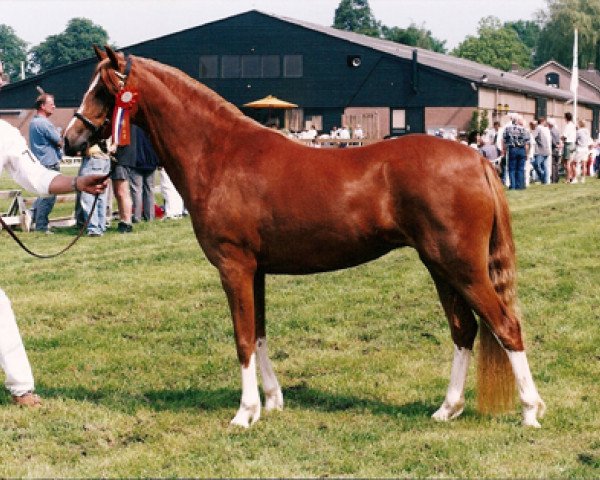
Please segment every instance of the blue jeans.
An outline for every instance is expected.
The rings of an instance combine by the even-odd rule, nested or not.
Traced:
[[[547,174],[546,169],[546,160],[548,157],[547,155],[535,154],[533,161],[533,167],[535,171],[537,176],[541,183],[546,183]]]
[[[525,180],[526,151],[524,147],[511,147],[509,150],[509,157],[508,166],[510,182],[510,189],[526,189]]]
[[[89,217],[89,221],[87,227],[87,234],[103,234],[106,229],[106,221],[107,199],[108,192],[105,190],[98,198],[95,209],[90,216],[90,212],[94,201],[95,196],[81,191],[80,198],[81,212],[83,223]],[[97,157],[83,157],[79,171],[79,175],[100,174],[106,175],[110,169],[110,160]]]
[[[33,207],[35,211],[35,231],[48,231],[49,216],[56,202],[56,194],[43,197],[38,197],[35,201]],[[60,166],[58,163],[52,166],[46,166],[47,169],[56,171],[60,171]]]

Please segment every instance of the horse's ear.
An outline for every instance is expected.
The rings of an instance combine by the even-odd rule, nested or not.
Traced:
[[[111,62],[111,66],[116,70],[119,71],[119,62],[117,58],[116,54],[107,44],[105,47],[106,53]]]
[[[101,50],[98,46],[94,44],[93,47],[95,53],[99,61],[101,61],[107,57],[106,53]]]

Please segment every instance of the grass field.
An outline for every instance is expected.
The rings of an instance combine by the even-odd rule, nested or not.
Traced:
[[[267,308],[270,348],[286,402],[285,411],[266,415],[248,431],[228,426],[239,404],[240,382],[231,323],[218,275],[199,250],[188,219],[138,225],[131,235],[117,235],[114,224],[103,238],[84,238],[65,256],[45,262],[28,257],[3,233],[0,242],[0,284],[12,301],[44,404],[35,412],[12,406],[7,392],[0,392],[0,477],[314,477],[321,476],[366,477],[600,478],[600,180],[592,179],[584,185],[534,186],[524,192],[509,192],[518,252],[520,299],[531,368],[548,411],[540,430],[522,428],[519,412],[494,418],[479,415],[474,409],[474,368],[469,375],[464,416],[444,425],[429,419],[445,397],[453,348],[433,284],[414,251],[402,249],[369,264],[349,270],[305,277],[280,276],[267,278]],[[68,229],[52,236],[22,234],[30,246],[41,251],[54,251],[71,239],[75,230]]]

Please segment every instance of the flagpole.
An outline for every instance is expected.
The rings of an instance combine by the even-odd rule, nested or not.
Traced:
[[[578,30],[576,27],[574,30],[573,55],[573,64],[571,76],[571,80],[570,89],[573,94],[573,121],[576,126],[577,124],[577,110],[578,88],[578,80],[579,76],[578,71]]]

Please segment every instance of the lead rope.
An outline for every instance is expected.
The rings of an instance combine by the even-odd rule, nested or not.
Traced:
[[[61,255],[67,251],[82,237],[84,232],[88,225],[97,203],[99,194],[96,194],[90,211],[84,223],[80,229],[76,237],[65,247],[56,253],[48,254],[40,254],[33,251],[24,244],[10,227],[6,223],[0,215],[0,224],[23,250],[32,256],[41,259],[49,259]],[[108,179],[111,175],[114,162],[111,161],[111,171],[106,175],[105,179]]]

